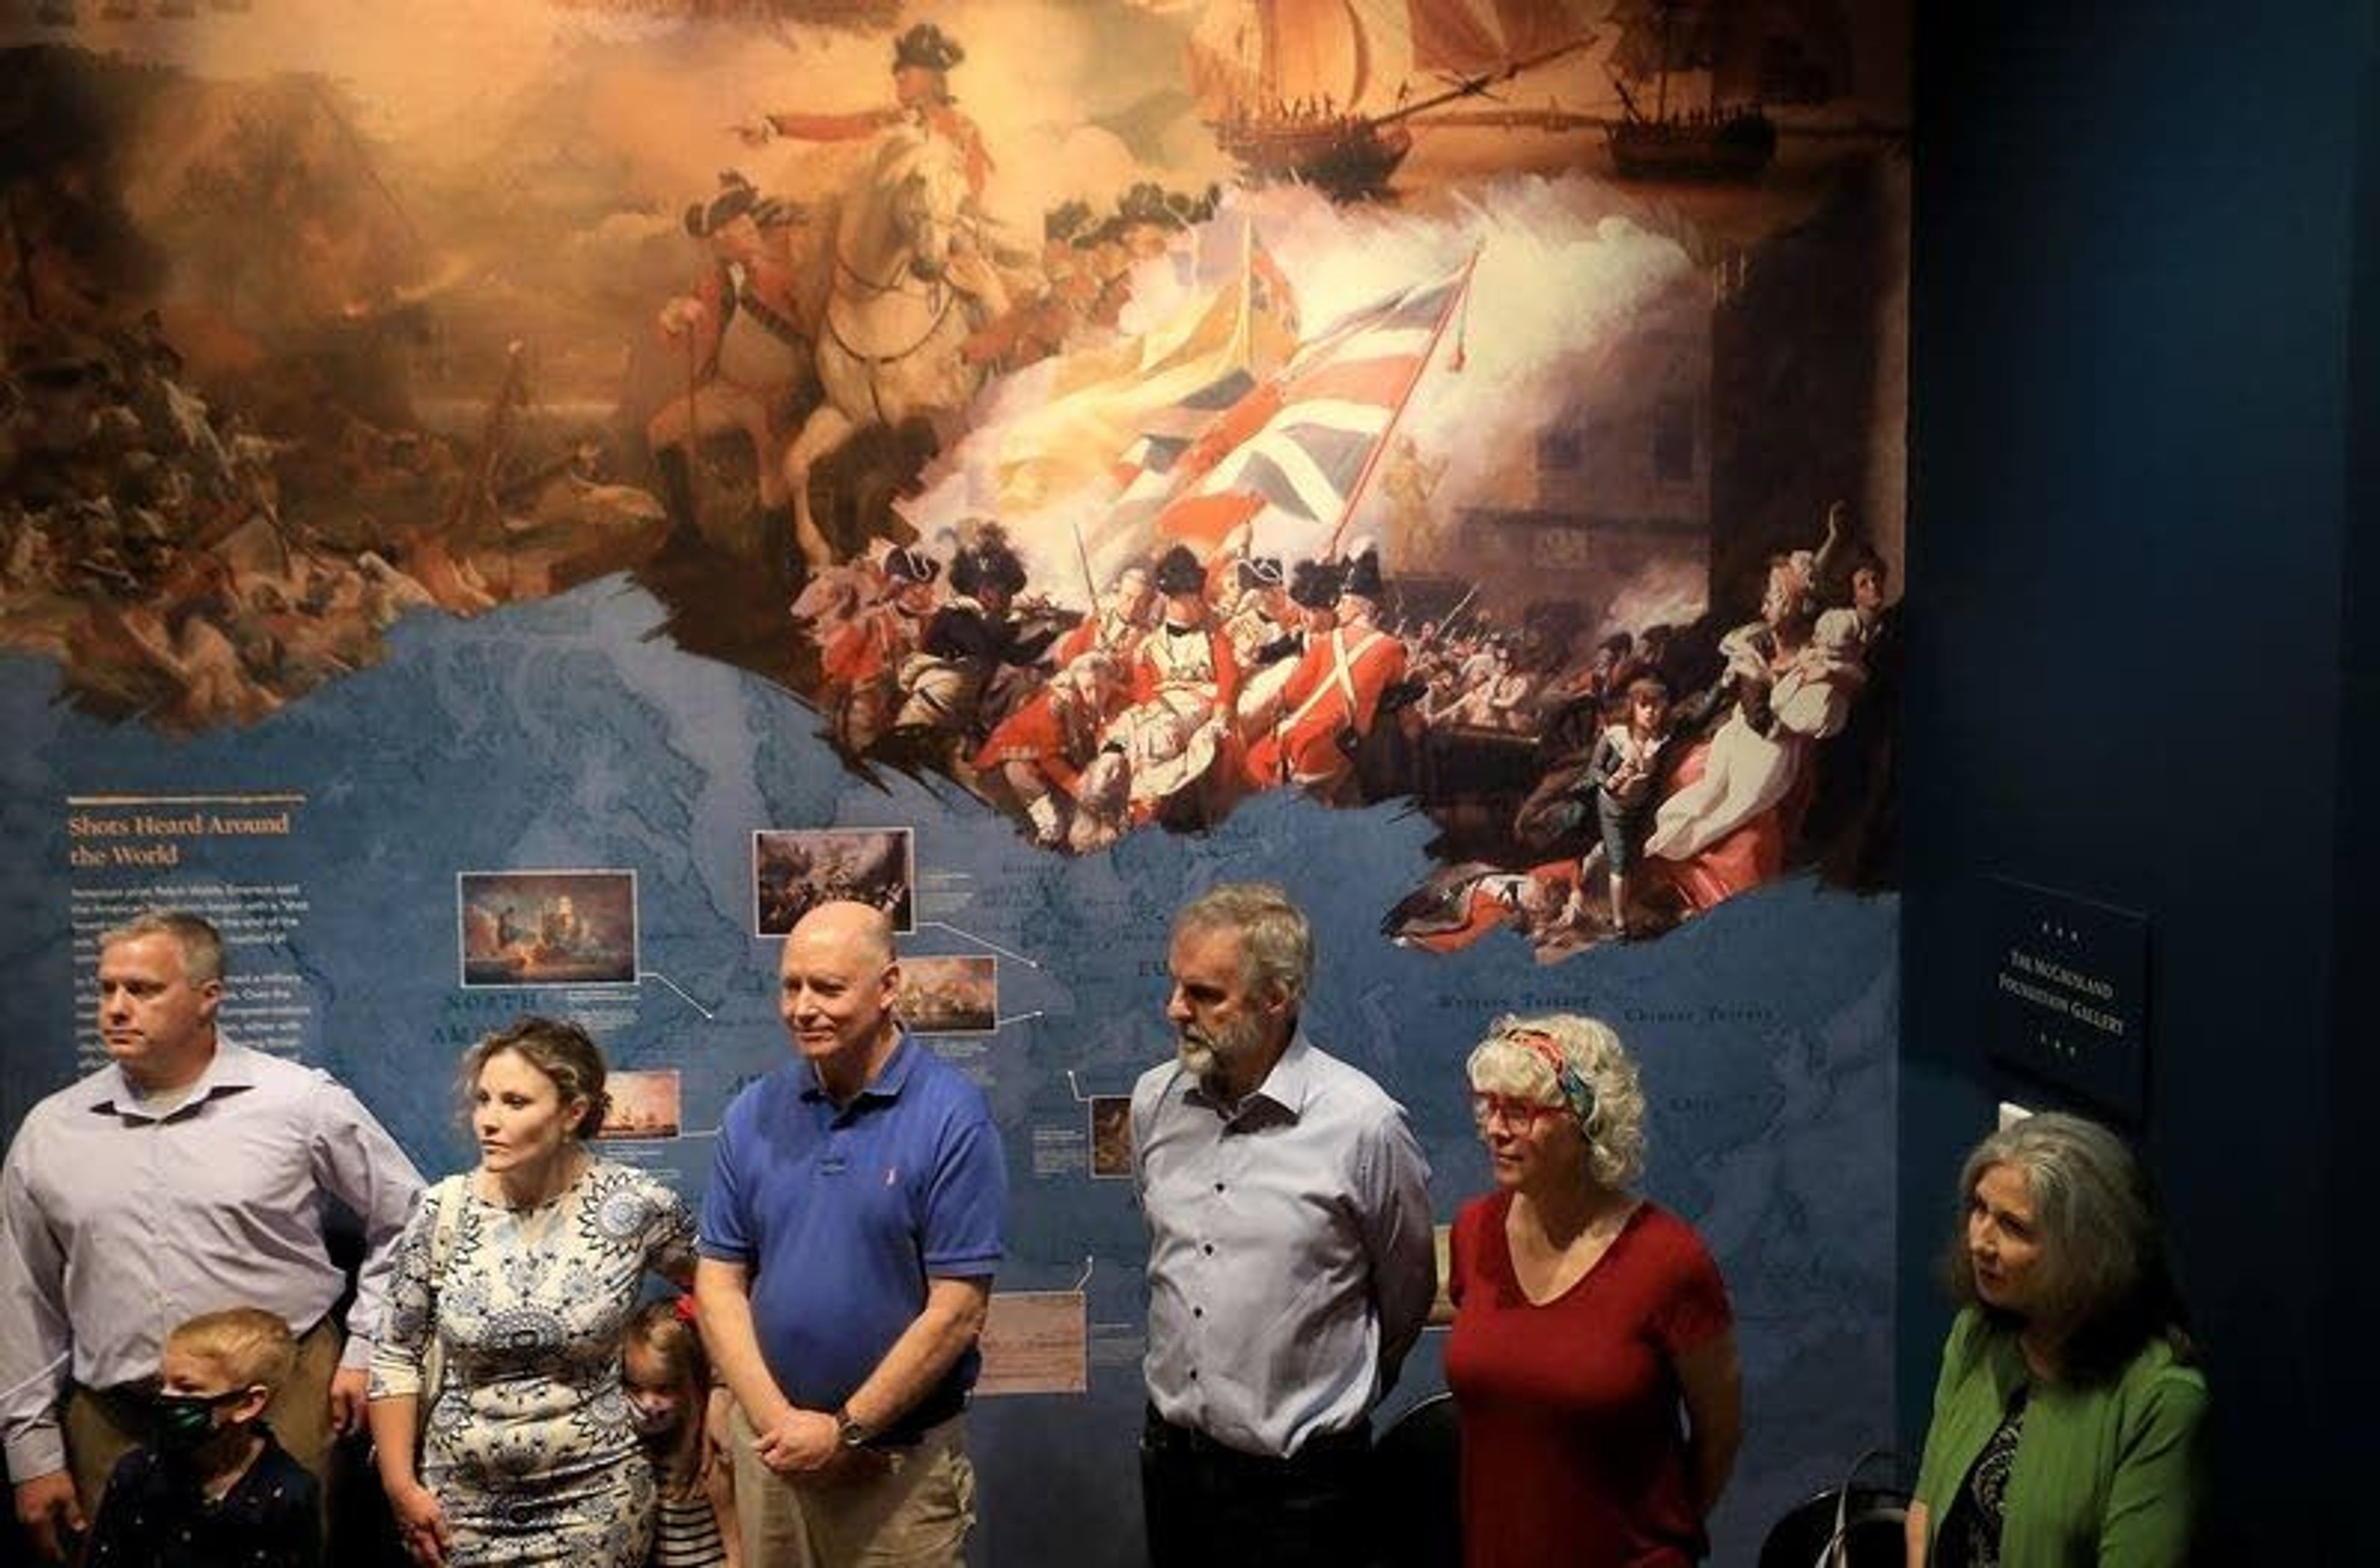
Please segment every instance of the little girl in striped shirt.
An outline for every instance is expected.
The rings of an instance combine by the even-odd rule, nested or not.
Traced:
[[[624,1347],[625,1381],[643,1445],[654,1466],[659,1490],[657,1526],[650,1568],[740,1568],[742,1554],[733,1502],[732,1469],[724,1454],[714,1452],[706,1419],[711,1391],[708,1363],[692,1319],[692,1298],[650,1303],[638,1310],[626,1328]]]

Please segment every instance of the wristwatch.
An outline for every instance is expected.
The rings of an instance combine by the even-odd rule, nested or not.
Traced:
[[[844,1449],[855,1449],[864,1446],[870,1435],[866,1428],[850,1411],[847,1405],[837,1410],[834,1416],[838,1428],[840,1445]]]

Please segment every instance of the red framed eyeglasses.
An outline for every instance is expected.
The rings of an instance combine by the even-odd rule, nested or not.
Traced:
[[[1539,1122],[1565,1115],[1565,1108],[1515,1096],[1475,1090],[1468,1096],[1473,1120],[1477,1126],[1484,1128],[1493,1123],[1512,1129],[1532,1131]]]

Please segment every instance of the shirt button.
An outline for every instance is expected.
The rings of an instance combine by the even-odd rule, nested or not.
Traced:
[[[1220,1181],[1214,1182],[1214,1190],[1218,1193],[1222,1193],[1225,1189],[1225,1184]]]
[[[1194,1367],[1189,1370],[1188,1375],[1188,1380],[1194,1382],[1198,1380],[1199,1374],[1197,1369]]]
[[[1202,1253],[1211,1256],[1215,1250],[1212,1244],[1203,1244],[1202,1248]]]
[[[1193,1311],[1194,1318],[1199,1319],[1203,1319],[1203,1307],[1194,1307]]]

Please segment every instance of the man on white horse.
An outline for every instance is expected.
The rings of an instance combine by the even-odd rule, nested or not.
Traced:
[[[954,104],[946,74],[964,58],[964,49],[931,23],[919,23],[896,41],[893,63],[896,106],[841,114],[780,113],[738,128],[748,144],[760,145],[780,136],[815,140],[877,140],[873,158],[844,198],[833,239],[832,275],[817,351],[824,398],[783,455],[783,479],[792,502],[796,542],[811,566],[829,564],[835,554],[816,524],[808,488],[811,470],[860,430],[921,419],[938,423],[959,412],[980,384],[984,368],[965,351],[974,330],[1010,309],[1007,289],[981,241],[980,197],[993,167],[979,130]]]
[[[932,23],[918,23],[895,41],[892,71],[896,103],[892,106],[842,113],[785,112],[767,115],[738,130],[748,145],[762,146],[778,138],[820,141],[865,140],[899,126],[911,126],[948,142],[959,154],[970,203],[980,204],[995,166],[978,125],[959,108],[949,83],[949,72],[965,60],[965,48]],[[971,246],[960,246],[948,260],[951,285],[981,301],[985,316],[999,315],[1007,309],[1007,287],[990,261]]]
[[[748,145],[760,146],[780,136],[805,140],[863,140],[903,122],[917,124],[950,140],[963,152],[971,193],[979,200],[994,166],[977,124],[957,108],[947,73],[965,59],[964,48],[932,23],[918,23],[895,41],[892,71],[896,101],[893,106],[852,112],[818,114],[793,112],[768,115],[738,130]]]

